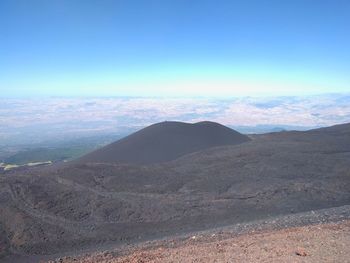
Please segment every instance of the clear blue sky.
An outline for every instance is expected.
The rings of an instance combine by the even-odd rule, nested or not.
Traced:
[[[0,0],[0,96],[68,96],[73,95],[110,96],[229,96],[252,95],[296,95],[337,92],[350,92],[350,0],[230,0],[226,1],[214,0],[129,0],[121,1],[97,0],[93,1],[85,0],[41,0]]]

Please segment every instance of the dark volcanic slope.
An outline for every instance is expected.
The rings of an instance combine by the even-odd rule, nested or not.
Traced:
[[[212,148],[185,155],[173,161],[150,165],[104,164],[99,163],[73,164],[50,171],[46,168],[35,168],[24,171],[14,171],[0,175],[0,256],[11,251],[33,254],[61,252],[86,246],[97,248],[109,242],[124,244],[152,238],[163,237],[177,233],[183,233],[222,225],[239,223],[282,215],[350,204],[350,124],[303,132],[284,132],[261,135],[246,143]]]
[[[178,122],[162,122],[147,127],[118,141],[84,156],[77,161],[79,163],[86,163],[90,162],[101,163],[120,163],[149,164],[173,160],[186,154],[217,146],[228,145],[234,145],[249,141],[248,137],[220,124],[212,122],[201,122],[193,124]]]

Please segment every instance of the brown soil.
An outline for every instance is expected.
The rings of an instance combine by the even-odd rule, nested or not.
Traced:
[[[311,226],[298,227],[272,231],[254,232],[238,236],[230,236],[223,232],[207,235],[193,236],[183,241],[169,240],[131,249],[125,252],[108,251],[92,255],[76,258],[71,257],[58,259],[56,262],[80,262],[121,263],[172,262],[350,262],[350,220],[346,220],[338,223],[322,224]]]

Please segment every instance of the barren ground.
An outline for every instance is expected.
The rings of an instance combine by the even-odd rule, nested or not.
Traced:
[[[143,242],[164,239],[169,241],[179,236],[198,236],[198,231],[210,232],[221,227],[229,226],[236,229],[229,238],[246,234],[250,231],[270,231],[328,223],[336,223],[350,218],[350,123],[306,132],[283,132],[253,136],[251,141],[237,145],[220,146],[189,154],[169,162],[146,165],[114,163],[59,164],[48,167],[31,167],[27,169],[7,171],[0,176],[0,262],[35,262],[67,256],[75,257],[84,253],[94,253],[113,250],[124,252]],[[260,220],[270,220],[270,228],[263,222],[243,231],[238,229]],[[276,217],[284,217],[285,220],[276,221]]]
[[[180,242],[175,240],[169,240],[160,244],[154,244],[154,247],[141,247],[132,249],[122,256],[119,252],[107,251],[97,254],[85,256],[78,258],[71,257],[58,259],[56,262],[103,262],[120,263],[133,262],[137,263],[144,262],[350,262],[350,219],[336,223],[321,224],[310,226],[287,228],[282,230],[253,232],[237,236],[228,236],[224,233],[219,233],[207,235],[193,236]]]

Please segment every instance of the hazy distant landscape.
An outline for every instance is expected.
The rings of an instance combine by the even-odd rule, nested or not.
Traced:
[[[331,94],[331,95],[280,97],[235,97],[227,99],[193,98],[104,98],[54,98],[32,99],[2,99],[0,107],[1,122],[0,139],[1,145],[40,143],[53,139],[60,140],[109,133],[130,133],[130,129],[134,130],[160,121],[173,120],[192,122],[209,119],[237,129],[237,127],[250,129],[250,133],[265,131],[276,127],[302,129],[333,125],[345,122],[350,117],[349,94]]]
[[[342,123],[350,119],[350,94],[334,94],[330,95],[299,97],[252,97],[227,99],[183,98],[62,98],[28,99],[3,99],[0,108],[0,162],[11,164],[22,164],[32,162],[52,161],[53,162],[74,159],[92,150],[116,140],[152,123],[168,120],[175,120],[191,122],[210,119],[224,124],[241,132],[250,134],[271,132],[285,130],[303,130]]]

